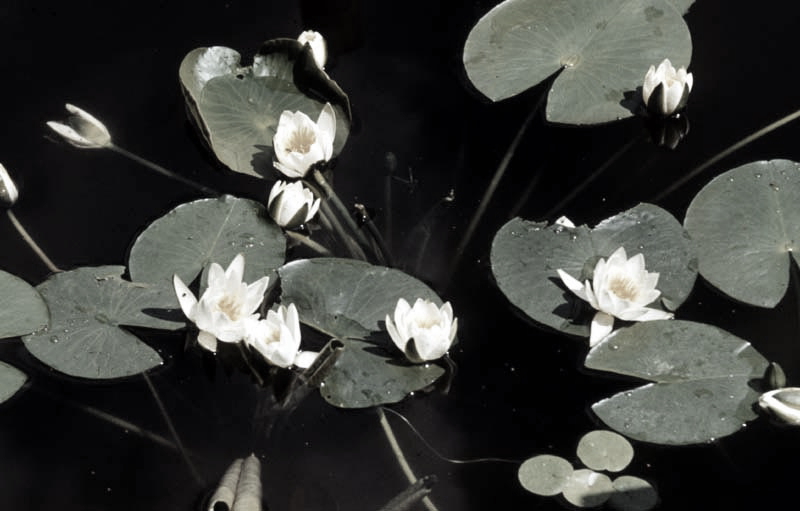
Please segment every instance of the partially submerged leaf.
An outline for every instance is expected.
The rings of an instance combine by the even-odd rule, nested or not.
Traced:
[[[465,45],[463,59],[469,78],[476,88],[495,102],[516,95],[559,72],[549,92],[546,113],[548,121],[571,124],[595,124],[611,121],[632,115],[632,97],[649,67],[669,58],[675,66],[688,66],[691,56],[691,36],[681,14],[688,1],[646,0],[505,0],[490,11],[472,28]]]
[[[757,417],[752,408],[760,395],[751,385],[763,376],[769,363],[748,342],[713,326],[687,321],[670,320],[645,322],[615,331],[593,348],[586,359],[585,367],[637,377],[655,382],[630,391],[622,392],[594,404],[592,409],[603,422],[625,436],[646,442],[677,445],[705,442],[736,432],[748,421]]]
[[[580,469],[574,471],[568,479],[562,490],[565,499],[570,503],[579,507],[595,507],[601,505],[609,499],[613,492],[613,487],[610,478],[604,474],[599,473],[588,469]]]
[[[4,402],[17,392],[25,383],[27,381],[27,377],[24,373],[12,366],[0,361],[0,403]]]
[[[48,309],[39,293],[31,286],[23,280],[10,273],[0,270],[0,339],[19,336],[31,333],[48,325],[49,317]]]
[[[160,365],[162,361],[158,353],[120,326],[130,326],[170,330],[184,327],[184,321],[177,309],[178,303],[173,290],[154,285],[128,282],[121,277],[125,269],[121,266],[81,267],[74,270],[55,274],[36,287],[50,309],[50,326],[23,338],[24,346],[40,361],[59,371],[72,376],[96,379],[116,378],[139,373]]]
[[[246,259],[244,282],[252,282],[270,273],[284,262],[286,241],[281,229],[269,219],[263,206],[255,201],[225,195],[217,199],[202,199],[180,205],[150,224],[136,239],[130,252],[129,265],[132,279],[136,282],[148,282],[171,288],[172,277],[175,273],[186,283],[192,282],[210,263],[216,262],[226,268],[238,253],[242,253]]]
[[[694,241],[698,255],[700,273],[712,285],[732,298],[748,304],[763,307],[774,307],[783,297],[788,286],[790,265],[798,263],[800,256],[800,163],[787,160],[772,160],[749,163],[721,174],[708,183],[693,199],[686,213],[685,226]]]
[[[532,222],[516,218],[505,224],[497,233],[492,244],[491,256],[492,270],[499,287],[509,300],[535,321],[571,335],[588,336],[588,318],[575,320],[578,310],[586,307],[585,302],[566,289],[555,270],[562,269],[582,282],[590,274],[599,258],[606,258],[620,246],[624,246],[629,257],[643,253],[647,271],[660,273],[657,288],[662,294],[659,300],[666,310],[675,310],[688,296],[696,279],[695,260],[689,239],[678,221],[668,212],[656,206],[644,203],[605,220],[591,230],[585,226],[571,227]]]
[[[617,478],[612,483],[614,491],[610,497],[609,504],[612,508],[621,511],[648,511],[654,508],[658,502],[658,495],[654,487],[647,481],[637,477],[624,475]]]

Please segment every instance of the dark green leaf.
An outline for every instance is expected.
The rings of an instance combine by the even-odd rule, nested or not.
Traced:
[[[12,366],[0,361],[0,403],[4,402],[17,392],[25,383],[27,380],[27,376],[22,372]]]
[[[48,309],[39,293],[27,283],[14,275],[0,270],[0,339],[24,335],[48,326],[49,316]]]

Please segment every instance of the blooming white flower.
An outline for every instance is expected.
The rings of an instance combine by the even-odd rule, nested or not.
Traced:
[[[176,274],[173,278],[173,283],[181,308],[188,319],[195,323],[200,331],[197,342],[208,351],[216,352],[217,340],[224,342],[238,342],[245,338],[249,320],[257,320],[258,316],[255,312],[261,304],[269,280],[266,276],[249,285],[242,281],[244,269],[244,257],[239,253],[225,271],[218,263],[212,263],[208,273],[208,286],[198,301],[194,295]]]
[[[666,117],[671,115],[682,109],[686,105],[693,83],[693,76],[683,67],[676,70],[668,59],[664,59],[657,68],[651,65],[645,76],[642,88],[643,99],[648,111],[654,114]]]
[[[584,285],[561,269],[556,270],[566,287],[597,310],[592,321],[589,346],[593,346],[613,330],[614,317],[628,321],[647,321],[673,318],[673,314],[662,310],[644,307],[657,299],[661,293],[656,287],[659,277],[658,272],[646,272],[643,253],[638,254],[628,259],[624,248],[620,247],[606,260],[601,258],[595,266],[592,283],[586,280]]]
[[[452,306],[447,302],[440,308],[430,300],[418,298],[412,308],[405,299],[399,298],[394,313],[394,319],[387,314],[385,321],[387,330],[392,340],[411,362],[418,363],[437,359],[443,356],[449,349],[455,337],[457,329],[457,318],[453,318]]]
[[[290,183],[278,180],[271,189],[268,199],[268,211],[279,226],[291,229],[297,227],[313,218],[320,206],[320,198],[315,199],[314,194],[299,181]]]
[[[758,402],[761,408],[783,422],[790,425],[800,426],[800,388],[796,387],[786,387],[772,390],[761,395]]]
[[[3,165],[0,163],[0,205],[7,207],[11,207],[15,203],[18,198],[18,190],[13,180]]]
[[[245,342],[254,348],[272,364],[276,366],[286,368],[292,365],[303,368],[309,367],[316,357],[317,353],[299,350],[301,339],[301,334],[298,313],[296,307],[293,303],[286,307],[282,305],[278,307],[277,311],[269,310],[265,319],[248,321]]]
[[[332,156],[336,125],[335,112],[330,103],[326,103],[320,114],[316,123],[309,118],[306,114],[300,111],[293,112],[285,111],[281,114],[273,141],[274,152],[278,161],[274,162],[274,166],[287,177],[294,178],[301,178],[305,176],[311,166],[320,161],[328,161]]]
[[[312,30],[306,30],[300,34],[297,40],[302,44],[309,44],[313,53],[315,61],[319,68],[324,70],[327,59],[327,45],[325,40],[319,32]]]
[[[67,124],[51,121],[47,122],[47,125],[72,145],[81,148],[104,148],[112,145],[110,134],[105,125],[93,116],[81,109],[70,104],[66,104],[66,109],[72,114],[67,120]]]

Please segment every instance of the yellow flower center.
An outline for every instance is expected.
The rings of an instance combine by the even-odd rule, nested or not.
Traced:
[[[315,132],[307,127],[300,127],[292,132],[291,136],[288,141],[286,148],[287,153],[291,152],[308,153],[311,147],[316,141]]]
[[[227,315],[232,321],[236,321],[239,319],[241,310],[239,305],[231,296],[226,296],[221,300],[217,304],[218,309]]]
[[[608,289],[621,299],[632,301],[638,296],[638,286],[629,278],[625,276],[615,276],[610,279]]]

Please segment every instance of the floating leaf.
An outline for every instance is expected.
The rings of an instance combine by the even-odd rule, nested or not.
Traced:
[[[116,378],[143,372],[162,363],[157,352],[123,329],[120,325],[173,330],[184,326],[182,315],[175,309],[178,305],[173,291],[156,285],[129,282],[121,278],[125,268],[121,266],[80,267],[71,271],[54,274],[36,288],[50,309],[50,327],[22,338],[24,345],[35,357],[55,369],[69,375],[97,379]]]
[[[331,102],[336,111],[337,123],[333,154],[338,154],[346,141],[350,125],[350,112],[347,97],[331,79],[313,63],[313,56],[310,49],[293,40],[279,39],[266,42],[256,57],[252,66],[240,66],[238,51],[223,47],[197,48],[185,56],[179,72],[189,110],[218,159],[234,171],[260,177],[271,174],[273,170],[272,142],[281,113],[285,110],[302,111],[316,121],[326,101]]]
[[[281,302],[296,304],[302,322],[333,337],[363,339],[371,333],[383,331],[383,323],[387,314],[392,314],[400,297],[413,304],[417,298],[429,299],[440,306],[443,302],[426,284],[400,271],[351,259],[329,258],[316,258],[291,262],[278,269],[281,280]]]
[[[580,440],[577,447],[577,457],[589,468],[595,470],[604,470],[612,472],[619,472],[628,466],[634,455],[633,447],[624,437],[614,432],[602,430],[595,430],[584,435]]]
[[[590,231],[585,225],[572,228],[527,221],[515,217],[500,229],[494,239],[491,252],[492,269],[498,286],[510,301],[537,322],[572,335],[589,336],[588,319],[575,321],[576,307],[584,307],[584,302],[564,287],[556,271],[560,268],[582,281],[590,274],[599,258],[606,258],[620,246],[625,247],[628,255],[644,254],[647,271],[660,273],[657,289],[663,293],[659,301],[669,310],[675,310],[689,295],[696,277],[695,260],[688,237],[678,221],[668,212],[656,206],[644,203],[607,219]]]
[[[573,472],[573,467],[566,459],[552,455],[538,455],[527,460],[521,465],[518,471],[518,477],[521,484],[525,489],[535,494],[543,496],[551,496],[560,494]]]
[[[664,0],[506,0],[487,13],[470,32],[464,49],[463,60],[469,78],[475,87],[492,100],[497,101],[516,95],[559,72],[549,92],[546,113],[548,121],[571,124],[594,124],[612,121],[632,115],[633,93],[640,86],[649,67],[669,57],[675,66],[688,66],[691,56],[691,36],[678,8],[685,8],[686,1],[671,3]]]
[[[435,363],[412,364],[404,360],[398,352],[364,341],[344,339],[344,350],[333,368],[320,387],[321,395],[332,405],[343,408],[361,408],[397,402],[405,398],[408,394],[428,387],[444,374],[444,369]]]
[[[604,474],[599,473],[588,469],[580,469],[574,471],[566,482],[562,491],[565,499],[570,503],[579,507],[595,507],[600,505],[607,501],[613,492],[613,487],[610,478]]]
[[[25,335],[47,326],[49,319],[48,309],[39,293],[26,282],[12,274],[0,270],[0,339]]]
[[[650,483],[637,477],[629,476],[621,476],[614,480],[612,484],[614,491],[609,500],[609,505],[613,508],[620,511],[648,511],[654,508],[658,502],[658,495],[655,489]]]
[[[202,199],[180,205],[152,223],[139,235],[130,251],[129,262],[131,277],[134,282],[151,282],[170,288],[173,274],[178,274],[185,283],[192,282],[212,261],[226,267],[239,252],[244,255],[246,260],[244,281],[252,282],[270,273],[285,261],[285,238],[281,229],[268,219],[264,206],[254,201],[226,195],[218,199]]]
[[[0,361],[0,403],[4,402],[17,392],[25,383],[27,380],[27,376],[22,372],[12,366]]]
[[[786,159],[754,162],[735,168],[718,176],[705,186],[693,199],[687,211],[685,225],[696,244],[701,275],[711,284],[732,298],[753,305],[773,308],[785,294],[789,281],[790,263],[800,261],[800,177],[800,164]]]
[[[748,342],[713,326],[688,321],[666,320],[639,323],[613,332],[592,349],[586,359],[586,367],[635,377],[655,382],[630,391],[620,393],[594,404],[592,409],[604,423],[625,436],[647,442],[678,445],[705,442],[736,432],[748,421],[757,417],[752,408],[759,395],[751,386],[753,380],[760,380],[769,364]]]

